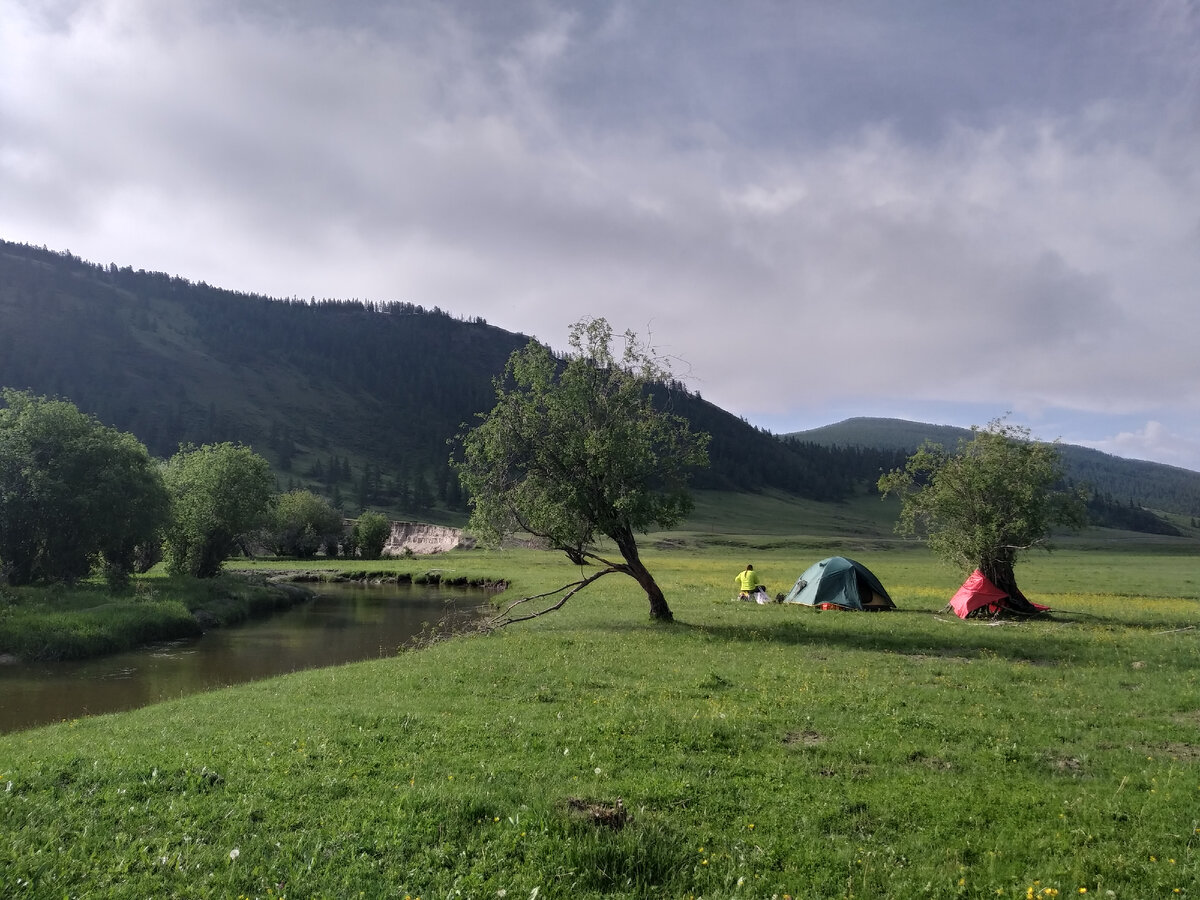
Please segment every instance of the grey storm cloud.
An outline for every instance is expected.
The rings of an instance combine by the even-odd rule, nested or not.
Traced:
[[[973,4],[911,0],[832,4],[813,2],[359,2],[191,0],[0,0],[0,235],[265,295],[406,300],[478,317],[560,346],[572,321],[589,314],[653,335],[707,399],[778,432],[824,424],[832,411],[972,424],[1012,409],[1038,429],[1069,422],[1066,439],[1200,469],[1200,368],[1193,345],[1200,326],[1200,14],[1192,0],[1076,0]]]

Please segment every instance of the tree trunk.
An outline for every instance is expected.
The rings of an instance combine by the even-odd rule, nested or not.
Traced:
[[[617,533],[608,535],[616,542],[626,564],[623,568],[625,572],[634,578],[646,593],[649,601],[651,619],[659,621],[673,621],[673,615],[660,588],[651,574],[641,561],[634,536],[631,531],[623,530]]]
[[[981,564],[980,568],[983,574],[998,588],[1007,594],[1010,600],[1009,607],[1011,611],[1020,615],[1036,615],[1039,611],[1025,596],[1018,587],[1013,569],[1013,561],[1004,559],[1000,559]]]

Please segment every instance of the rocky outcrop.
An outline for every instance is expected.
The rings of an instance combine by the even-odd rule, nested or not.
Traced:
[[[389,537],[383,548],[383,556],[402,556],[408,554],[434,554],[458,548],[470,548],[474,546],[474,540],[464,537],[462,530],[450,527],[418,523],[393,521]]]

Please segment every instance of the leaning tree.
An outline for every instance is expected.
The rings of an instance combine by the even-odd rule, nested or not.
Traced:
[[[1033,548],[1050,549],[1049,538],[1054,526],[1081,527],[1086,519],[1085,491],[1062,488],[1063,473],[1057,445],[1030,440],[1030,430],[995,419],[985,428],[972,427],[972,440],[960,440],[956,453],[929,441],[907,460],[905,467],[883,475],[877,484],[882,494],[898,494],[903,501],[897,525],[898,533],[925,535],[930,550],[968,573],[975,568],[1014,600],[1018,610],[1035,611],[1018,587],[1013,569],[1020,554]]]
[[[634,578],[647,595],[652,619],[671,621],[672,614],[661,589],[639,556],[636,534],[674,525],[693,508],[686,482],[691,468],[707,465],[708,434],[693,433],[685,419],[655,405],[650,388],[670,381],[669,367],[634,332],[626,331],[621,356],[613,350],[613,330],[604,318],[584,318],[572,326],[569,343],[573,351],[561,366],[548,349],[534,341],[511,355],[503,376],[495,380],[496,404],[475,428],[460,436],[463,454],[454,463],[473,506],[469,529],[487,544],[517,532],[535,536],[579,565],[596,564],[599,569],[554,591],[516,601],[497,620],[498,625],[523,620],[560,608],[575,593],[609,573],[623,573]],[[556,601],[529,615],[513,616],[511,610],[519,603],[558,597]],[[596,544],[598,534],[611,539],[621,558],[603,556]]]

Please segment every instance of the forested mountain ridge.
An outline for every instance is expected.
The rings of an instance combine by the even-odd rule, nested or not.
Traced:
[[[1097,450],[1076,445],[1062,444],[1060,450],[1067,478],[1076,484],[1085,484],[1106,504],[1128,510],[1143,507],[1189,517],[1200,517],[1200,473],[1159,463],[1121,458]],[[860,447],[911,453],[927,439],[953,450],[961,439],[970,440],[972,434],[969,429],[876,417],[856,417],[826,426],[792,434],[784,437],[831,447],[855,448]]]
[[[135,434],[155,456],[168,457],[181,443],[242,442],[269,458],[282,487],[313,487],[353,514],[368,506],[426,518],[460,520],[465,506],[448,463],[452,438],[494,404],[493,383],[512,351],[531,339],[487,324],[410,304],[276,299],[231,291],[161,273],[93,264],[65,252],[0,241],[0,385],[68,399],[104,423]],[[673,383],[656,391],[656,400],[711,435],[711,467],[695,472],[696,487],[740,491],[773,489],[816,500],[836,500],[848,495],[900,458],[889,452],[833,449],[807,442],[782,442]]]
[[[424,478],[426,494],[446,475],[447,439],[476,411],[489,406],[492,376],[501,370],[509,353],[529,340],[487,325],[412,306],[277,300],[223,290],[162,274],[92,265],[69,255],[6,243],[0,249],[0,385],[64,397],[106,423],[135,434],[155,455],[168,456],[180,443],[245,442],[269,458],[280,474],[315,478],[331,490],[381,493],[386,470],[393,480]]]

